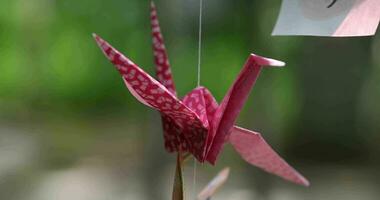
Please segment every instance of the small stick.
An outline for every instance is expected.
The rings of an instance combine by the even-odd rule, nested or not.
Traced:
[[[178,153],[177,158],[177,162],[176,166],[174,182],[173,187],[172,200],[183,200],[184,198],[183,178],[182,173],[182,153]]]

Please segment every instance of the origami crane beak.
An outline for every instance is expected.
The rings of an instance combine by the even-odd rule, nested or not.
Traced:
[[[260,56],[253,54],[251,54],[251,59],[252,59],[259,65],[263,67],[283,67],[287,64],[283,62],[273,59]]]

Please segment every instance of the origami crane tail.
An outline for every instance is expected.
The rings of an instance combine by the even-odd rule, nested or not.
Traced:
[[[163,36],[162,36],[157,13],[156,7],[153,1],[151,3],[151,21],[152,37],[154,56],[154,61],[156,68],[156,74],[159,82],[163,84],[173,95],[176,95],[176,91],[173,79],[169,62],[168,56],[164,42]]]
[[[250,92],[254,85],[261,71],[262,67],[267,66],[282,67],[286,64],[283,62],[251,54],[242,70],[224,98],[217,111],[215,112],[214,117],[212,124],[212,128],[215,132],[215,136],[210,147],[208,151],[206,160],[213,164],[216,162],[217,157],[220,152],[225,140],[234,124],[238,115],[246,101]]]
[[[305,186],[309,186],[309,182],[299,173],[285,162],[267,143],[263,138],[260,133],[255,132],[234,126],[229,137],[229,141],[235,149],[242,157],[245,160],[249,163],[258,167],[268,172],[279,176],[289,181]]]

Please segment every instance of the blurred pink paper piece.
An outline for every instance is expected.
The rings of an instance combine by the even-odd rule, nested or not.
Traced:
[[[272,35],[300,35],[323,36],[341,37],[360,36],[367,36],[374,35],[378,26],[380,18],[380,0],[283,0],[280,14],[273,32]]]
[[[228,168],[226,168],[217,174],[217,176],[212,179],[207,185],[198,195],[198,200],[206,200],[212,197],[221,186],[227,181],[229,175],[230,169]]]

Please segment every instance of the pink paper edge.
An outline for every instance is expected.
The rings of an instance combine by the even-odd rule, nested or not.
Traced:
[[[339,27],[332,36],[338,37],[357,36],[370,36],[375,34],[379,23],[380,17],[380,0],[364,0],[361,2],[359,1],[356,3],[361,5],[355,5],[354,7],[346,17]]]

